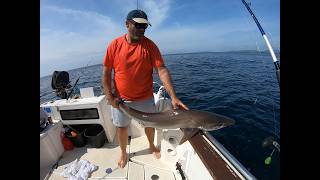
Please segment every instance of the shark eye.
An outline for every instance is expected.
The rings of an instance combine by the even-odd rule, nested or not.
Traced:
[[[221,128],[223,125],[222,121],[221,123],[220,121],[217,126],[217,128]]]

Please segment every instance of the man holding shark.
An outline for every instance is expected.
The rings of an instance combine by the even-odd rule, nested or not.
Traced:
[[[174,109],[181,107],[186,110],[190,109],[177,98],[168,69],[166,68],[159,50],[155,43],[143,35],[150,24],[147,17],[146,13],[141,10],[134,10],[128,13],[125,24],[128,30],[127,34],[124,35],[113,40],[108,46],[103,63],[103,80],[104,92],[108,101],[112,106],[112,111],[113,123],[117,128],[117,134],[121,152],[118,164],[119,168],[124,168],[126,164],[128,156],[126,149],[128,142],[128,128],[131,118],[118,109],[120,100],[123,100],[126,105],[137,110],[149,113],[155,113],[156,111],[153,96],[153,67],[157,71],[162,82],[172,101],[172,105]],[[158,160],[160,157],[160,151],[153,143],[155,130],[151,127],[146,127],[145,130],[149,143],[149,148]],[[112,69],[114,74],[114,79],[113,83],[114,87],[114,92],[112,92],[111,84],[112,82]]]

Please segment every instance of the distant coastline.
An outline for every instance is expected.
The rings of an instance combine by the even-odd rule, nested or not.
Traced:
[[[269,51],[267,50],[260,51],[254,50],[233,50],[229,51],[205,51],[193,52],[177,53],[173,53],[163,54],[163,56],[177,55],[190,54],[194,54],[211,53],[269,53]],[[274,50],[275,53],[280,53],[280,51],[278,50]]]
[[[260,51],[254,50],[233,50],[231,51],[215,51],[217,52],[211,51],[207,51],[191,52],[174,53],[162,54],[162,56],[164,56],[165,58],[165,56],[182,55],[196,54],[200,54],[217,53],[269,53],[269,51],[267,50]],[[83,68],[83,67],[84,66],[76,68],[67,70],[68,71],[75,70]],[[45,75],[40,77],[40,79],[43,78],[45,78],[49,76],[52,76],[52,74],[48,74],[50,75]],[[100,64],[102,63],[99,63],[88,66],[88,67],[93,66],[95,66]],[[280,53],[280,51],[278,50],[274,50],[276,54]]]

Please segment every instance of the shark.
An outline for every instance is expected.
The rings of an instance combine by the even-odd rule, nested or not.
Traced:
[[[120,111],[121,111],[129,117],[135,120],[140,124],[145,127],[150,127],[164,129],[175,129],[179,128],[183,131],[185,135],[184,140],[189,139],[202,130],[207,131],[211,131],[220,129],[235,124],[235,120],[225,116],[210,112],[190,109],[191,110],[187,110],[180,108],[167,110],[163,112],[150,113],[146,112],[139,111],[128,106],[124,103],[120,103],[119,106]]]

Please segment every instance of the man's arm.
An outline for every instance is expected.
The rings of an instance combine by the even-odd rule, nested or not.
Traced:
[[[111,85],[112,77],[112,69],[110,69],[105,66],[103,68],[103,74],[102,79],[104,91],[104,95],[105,94],[108,101],[114,108],[118,108],[118,105],[119,99],[114,97],[112,93]]]
[[[176,93],[173,86],[172,81],[170,74],[168,70],[165,66],[159,66],[161,67],[157,67],[157,69],[160,79],[162,82],[166,90],[169,94],[172,100],[172,104],[174,109],[175,109],[179,106],[183,107],[184,109],[189,110],[187,106],[185,105],[177,98]]]

